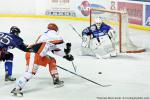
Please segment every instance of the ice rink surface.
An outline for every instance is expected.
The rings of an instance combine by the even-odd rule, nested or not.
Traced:
[[[73,31],[69,24],[73,25],[80,34],[82,29],[89,25],[89,22],[73,21],[45,19],[18,18],[0,18],[0,32],[9,32],[9,28],[14,25],[20,27],[21,31],[20,36],[24,39],[25,43],[29,44],[33,44],[39,35],[46,31],[47,24],[50,22],[56,23],[59,28],[60,34],[62,34],[65,40],[72,43],[72,53],[75,58],[74,63],[77,67],[77,73],[83,76],[99,83],[107,85],[108,84],[113,86],[107,87],[102,87],[76,76],[58,68],[59,73],[61,79],[65,82],[63,87],[59,88],[55,88],[52,83],[52,79],[48,72],[48,68],[41,67],[38,72],[27,84],[23,90],[24,94],[23,98],[19,97],[15,97],[9,92],[15,87],[15,82],[4,82],[4,64],[5,63],[1,62],[0,67],[0,100],[105,100],[104,97],[109,98],[122,98],[139,97],[144,99],[150,100],[150,58],[150,31],[144,31],[132,29],[130,31],[130,35],[133,42],[139,46],[146,48],[147,52],[136,54],[118,54],[118,56],[114,58],[104,59],[100,60],[90,56],[79,56],[80,48],[81,38]],[[16,49],[10,50],[15,54],[14,62],[14,66],[13,77],[19,78],[25,71],[25,53]],[[66,61],[66,60],[56,56],[58,66],[59,65],[67,69],[74,72],[71,62]],[[102,74],[98,74],[98,72],[102,72]]]

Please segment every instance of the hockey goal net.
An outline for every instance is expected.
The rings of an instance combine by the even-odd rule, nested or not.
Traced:
[[[144,52],[145,50],[145,49],[137,47],[131,40],[129,36],[128,27],[128,14],[126,12],[116,11],[111,10],[99,9],[91,9],[90,12],[90,25],[94,24],[95,22],[94,18],[101,17],[104,22],[109,25],[115,30],[116,34],[115,42],[116,46],[115,44],[117,50],[122,53],[124,52],[127,53],[137,53]]]

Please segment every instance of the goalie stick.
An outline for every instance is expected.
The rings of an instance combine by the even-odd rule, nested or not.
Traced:
[[[70,23],[69,25],[75,32],[82,40],[82,37],[77,31]]]
[[[88,81],[93,83],[99,86],[104,87],[108,87],[113,85],[103,85],[94,81],[83,76],[75,73],[62,67],[57,65],[57,67],[68,72],[77,76]]]

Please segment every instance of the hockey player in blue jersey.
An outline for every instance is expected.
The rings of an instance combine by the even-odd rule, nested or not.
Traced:
[[[96,56],[98,58],[107,58],[111,56],[116,56],[115,43],[115,31],[111,28],[112,27],[108,25],[103,22],[101,18],[99,18],[99,17],[95,19],[95,24],[92,25],[86,28],[82,31],[82,40],[81,49],[82,55],[89,55]]]
[[[10,29],[10,33],[8,33],[0,32],[0,59],[1,61],[5,61],[5,73],[6,71],[5,77],[5,81],[14,81],[17,79],[15,78],[10,77],[12,76],[12,70],[13,64],[12,66],[13,62],[12,64],[13,58],[13,54],[8,51],[10,49],[17,48],[25,52],[31,52],[39,54],[41,57],[48,56],[49,58],[48,51],[48,50],[52,50],[56,48],[57,46],[55,44],[47,42],[40,42],[32,45],[26,46],[28,45],[24,44],[23,39],[19,37],[20,29],[18,27],[14,26],[13,25]],[[71,55],[67,55],[63,56],[67,59],[70,59],[71,56],[71,59],[73,59]]]
[[[10,33],[8,33],[0,32],[0,61],[4,61],[5,63],[5,81],[14,81],[17,79],[12,77],[13,60],[14,55],[10,52],[8,50],[10,49],[17,48],[23,51],[28,52],[33,50],[31,48],[27,48],[27,44],[26,46],[23,42],[23,39],[19,37],[20,29],[18,27],[14,26],[13,25],[10,29]]]

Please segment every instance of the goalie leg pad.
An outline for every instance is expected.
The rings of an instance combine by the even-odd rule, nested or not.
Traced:
[[[96,55],[99,59],[101,55],[102,56],[108,53],[104,50],[104,48],[102,44],[100,39],[100,42],[98,42],[97,38],[93,38],[90,42],[90,47],[91,51],[95,54],[95,57]],[[99,58],[98,56],[99,54]]]
[[[95,55],[94,52],[92,52],[90,48],[81,47],[81,55],[84,56],[94,56]]]
[[[92,38],[94,39],[90,40],[90,49],[94,50],[95,49],[96,49],[101,45],[100,42],[98,42],[97,38]]]
[[[103,58],[113,57],[117,56],[116,49],[115,51],[114,43],[112,43],[112,42],[108,36],[109,35],[107,35],[103,36],[101,39],[100,37],[101,43],[102,47],[103,45],[104,50],[107,54],[102,57]]]
[[[90,47],[95,54],[101,56],[103,58],[104,56],[104,59],[107,54],[107,58],[110,57],[110,53],[114,52],[115,50],[115,48],[114,48],[112,43],[109,37],[107,36],[109,35],[107,35],[99,37],[100,42],[97,42],[99,41],[95,38],[93,38],[90,42]]]
[[[82,42],[81,46],[85,48],[88,48],[89,46],[90,37],[85,35],[84,34],[82,38]]]

